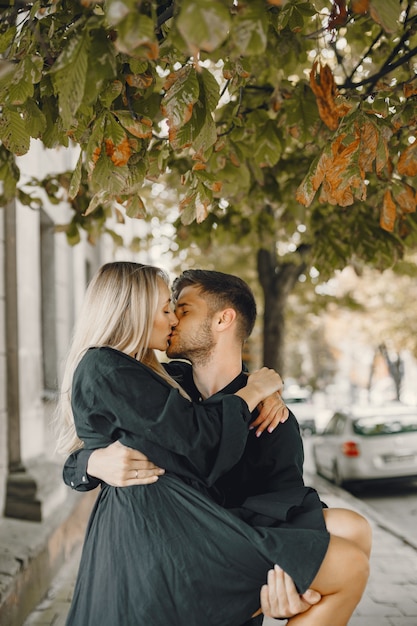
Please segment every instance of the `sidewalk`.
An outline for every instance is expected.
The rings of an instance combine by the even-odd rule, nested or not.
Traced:
[[[417,534],[413,537],[403,535],[400,530],[379,517],[375,511],[348,493],[318,477],[306,475],[306,483],[315,487],[323,500],[331,507],[345,507],[353,509],[365,515],[372,524],[374,536],[374,546],[371,561],[371,574],[367,589],[363,598],[350,622],[350,626],[417,626]],[[81,548],[77,548],[57,575],[45,598],[27,618],[23,626],[64,626],[71,599]],[[264,626],[278,626],[282,621],[264,618]],[[128,626],[146,626],[129,624]]]

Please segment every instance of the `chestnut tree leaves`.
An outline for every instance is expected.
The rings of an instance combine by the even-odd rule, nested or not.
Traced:
[[[80,155],[74,172],[58,177],[76,213],[69,233],[72,242],[78,227],[96,233],[108,215],[142,217],[153,210],[145,204],[144,185],[170,176],[170,184],[176,188],[182,224],[203,223],[210,214],[224,214],[226,206],[248,219],[262,240],[288,239],[302,222],[305,244],[312,244],[319,229],[337,256],[320,252],[314,261],[343,265],[356,250],[341,234],[353,225],[387,251],[385,264],[393,263],[405,245],[414,245],[417,159],[417,131],[415,61],[417,54],[417,8],[412,0],[175,0],[35,0],[15,3],[1,12],[0,25],[0,192],[3,203],[16,196],[29,205],[32,200],[19,185],[19,171],[14,158],[27,152],[32,139],[38,139],[48,148],[75,145]],[[377,257],[375,247],[364,247],[363,260],[371,262]],[[261,225],[266,205],[272,216],[267,234]]]

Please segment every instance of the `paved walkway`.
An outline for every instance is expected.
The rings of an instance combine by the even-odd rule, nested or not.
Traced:
[[[415,536],[404,536],[401,531],[379,517],[375,511],[349,494],[315,476],[306,476],[306,482],[316,487],[324,501],[331,507],[346,507],[354,509],[363,514],[371,521],[374,535],[373,550],[371,561],[371,574],[367,589],[348,626],[417,626],[417,530]],[[71,598],[81,550],[76,550],[55,579],[46,597],[30,615],[22,626],[64,626]],[[282,621],[264,618],[264,626],[278,626]],[[146,626],[127,624],[125,626]]]

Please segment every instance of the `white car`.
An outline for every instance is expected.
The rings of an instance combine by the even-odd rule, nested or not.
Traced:
[[[409,407],[398,404],[386,406],[372,406],[356,408],[349,412],[339,412],[335,413],[321,434],[313,441],[313,457],[317,473],[340,485],[361,481],[380,479],[417,478],[417,407]]]

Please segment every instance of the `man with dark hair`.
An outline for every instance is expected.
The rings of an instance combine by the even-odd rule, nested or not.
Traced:
[[[204,294],[210,314],[214,314],[217,311],[229,307],[235,309],[237,313],[237,323],[236,332],[238,337],[242,340],[242,344],[248,339],[252,332],[255,324],[257,312],[255,299],[251,290],[245,281],[238,277],[233,275],[210,270],[195,269],[185,271],[174,280],[172,291],[173,299],[176,304],[183,289],[187,287],[195,287],[199,292]]]
[[[175,359],[187,359],[190,363],[175,361],[165,364],[166,369],[182,386],[194,401],[198,402],[217,393],[233,393],[245,385],[247,377],[242,368],[242,350],[244,343],[252,331],[256,317],[256,305],[251,289],[240,278],[219,272],[200,270],[187,270],[173,282],[173,296],[179,324],[173,329],[166,355]],[[232,510],[240,517],[253,526],[284,525],[324,529],[322,506],[315,491],[303,485],[303,447],[297,421],[280,400],[266,399],[260,415],[255,415],[244,453],[238,464],[216,482],[209,494],[221,505]],[[96,487],[101,480],[115,486],[145,484],[157,480],[161,472],[139,453],[123,447],[116,442],[108,448],[94,451],[81,450],[70,456],[64,469],[64,481],[77,490],[86,490]],[[270,602],[282,607],[285,615],[293,615],[306,610],[321,597],[310,590],[303,598],[299,596],[291,580],[281,571],[270,575],[269,594]],[[261,616],[250,621],[251,626],[263,623]],[[268,426],[269,434],[259,437]]]

